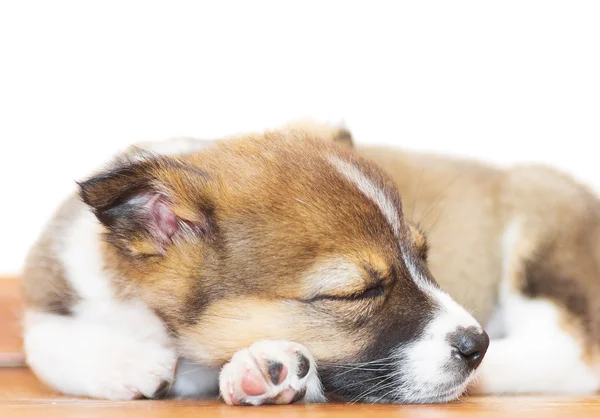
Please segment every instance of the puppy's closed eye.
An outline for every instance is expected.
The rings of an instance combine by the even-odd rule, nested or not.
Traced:
[[[354,301],[358,301],[368,299],[375,299],[380,297],[384,295],[385,289],[382,284],[375,284],[359,292],[346,295],[319,295],[305,301],[309,302],[313,302],[322,300],[341,301],[350,302]]]

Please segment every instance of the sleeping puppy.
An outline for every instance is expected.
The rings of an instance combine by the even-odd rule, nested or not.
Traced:
[[[349,142],[346,131],[291,127],[270,132],[236,137],[205,147],[206,143],[183,139],[150,147],[154,154],[133,149],[79,185],[79,193],[64,203],[32,249],[27,260],[22,283],[27,307],[23,333],[27,362],[43,382],[64,393],[111,399],[148,397],[209,392],[219,370],[220,394],[228,404],[316,402],[329,398],[371,402],[442,402],[454,399],[466,389],[486,351],[489,339],[476,320],[437,285],[427,266],[427,246],[422,232],[404,218],[400,196],[392,180],[377,167],[338,142]],[[178,383],[193,374],[199,381],[171,386],[178,357],[205,367],[181,372]]]

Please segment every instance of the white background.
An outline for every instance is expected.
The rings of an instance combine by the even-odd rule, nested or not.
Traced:
[[[600,136],[600,1],[445,1],[435,2],[329,1],[219,2],[179,1],[0,1],[0,274],[19,272],[25,252],[58,202],[73,189],[73,179],[81,179],[118,149],[134,141],[157,140],[180,135],[208,137],[275,126],[300,116],[347,123],[358,142],[395,144],[399,146],[471,156],[504,164],[524,160],[544,161],[560,167],[600,189],[600,171],[597,146]]]

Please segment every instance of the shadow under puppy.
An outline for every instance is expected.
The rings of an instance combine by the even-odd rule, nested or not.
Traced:
[[[291,128],[231,138],[203,148],[199,142],[182,140],[156,146],[156,151],[174,156],[129,152],[79,186],[79,194],[64,203],[28,255],[22,284],[27,306],[24,337],[27,362],[44,382],[65,393],[112,399],[151,397],[166,390],[171,382],[178,356],[205,365],[224,366],[220,372],[220,393],[228,404],[252,404],[324,401],[327,396],[353,401],[384,402],[444,402],[458,397],[466,388],[487,349],[488,338],[476,320],[439,288],[427,268],[425,238],[403,215],[399,193],[390,178],[374,165],[332,139],[330,130]]]

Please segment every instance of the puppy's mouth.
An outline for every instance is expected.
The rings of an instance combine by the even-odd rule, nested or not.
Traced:
[[[464,394],[475,373],[473,371],[467,378],[458,380],[445,384],[435,386],[431,388],[423,388],[412,391],[408,390],[405,390],[395,396],[395,400],[388,401],[388,403],[395,403],[399,402],[403,403],[420,404],[432,404],[449,402],[457,399]]]
[[[377,404],[383,403],[396,404],[434,404],[450,402],[457,399],[462,395],[464,391],[462,387],[454,388],[444,393],[433,393],[430,395],[424,395],[420,394],[413,397],[409,395],[408,398],[403,396],[399,398],[394,397],[392,393],[387,397],[383,396],[377,397],[368,397],[362,402]]]

